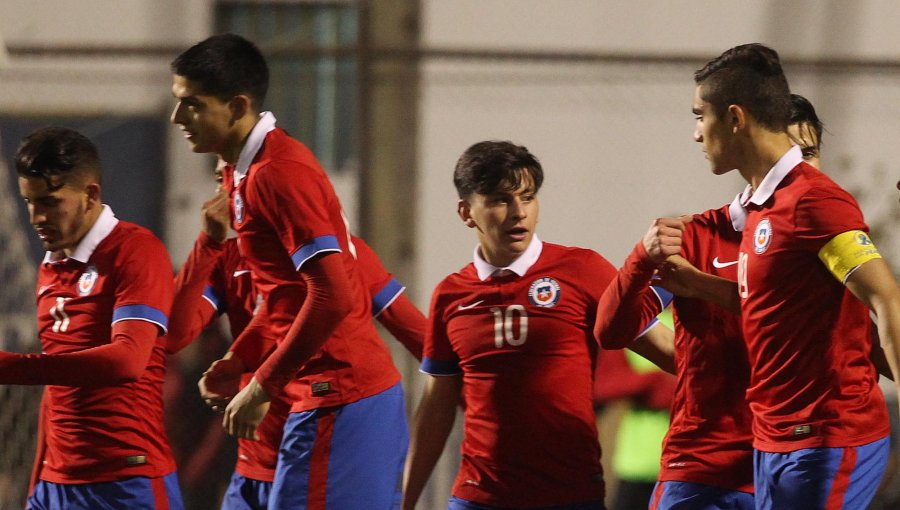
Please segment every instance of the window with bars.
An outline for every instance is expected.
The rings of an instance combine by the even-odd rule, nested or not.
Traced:
[[[231,32],[244,36],[255,43],[265,55],[270,68],[270,84],[264,109],[274,112],[280,126],[311,149],[328,172],[341,172],[358,169],[358,63],[357,48],[359,28],[359,4],[355,1],[297,0],[220,0],[216,5],[216,28],[218,33]]]

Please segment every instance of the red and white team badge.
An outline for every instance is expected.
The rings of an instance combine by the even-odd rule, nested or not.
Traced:
[[[553,307],[559,300],[561,290],[559,285],[553,278],[547,277],[543,277],[534,281],[529,288],[528,295],[531,304],[543,307]]]
[[[754,242],[754,250],[756,254],[761,254],[765,252],[771,243],[772,237],[772,229],[771,224],[768,218],[763,218],[758,224],[755,230],[753,244]]]
[[[237,224],[242,223],[244,216],[244,203],[242,197],[238,191],[235,191],[234,196],[234,208],[235,220]]]
[[[91,265],[87,267],[84,273],[80,277],[77,283],[77,291],[80,296],[88,296],[93,289],[99,276],[96,267]]]

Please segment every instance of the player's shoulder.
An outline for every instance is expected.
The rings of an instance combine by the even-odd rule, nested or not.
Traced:
[[[115,245],[127,251],[139,251],[149,249],[164,249],[164,244],[151,230],[143,226],[123,220],[119,220],[115,227],[110,233],[105,241],[109,241],[111,245]]]
[[[607,259],[593,249],[575,246],[569,246],[548,242],[543,242],[542,251],[539,261],[542,259],[548,263],[561,262],[573,265],[592,265],[599,262],[608,263]]]
[[[321,166],[312,151],[301,142],[295,139],[280,129],[274,129],[267,137],[262,149],[251,167],[251,173],[255,174],[253,181],[265,181],[267,177],[281,177],[323,173]]]
[[[786,187],[794,193],[799,198],[810,198],[815,199],[832,197],[844,199],[849,199],[855,202],[850,193],[833,180],[830,176],[813,166],[803,162],[793,169],[789,176]]]
[[[457,271],[446,276],[439,282],[435,289],[435,294],[442,292],[451,292],[468,287],[479,281],[476,269],[474,263],[470,262]]]

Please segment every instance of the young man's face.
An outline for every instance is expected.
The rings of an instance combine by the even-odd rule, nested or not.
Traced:
[[[803,154],[803,159],[808,163],[817,168],[821,168],[819,159],[818,138],[813,127],[808,123],[802,122],[788,125],[788,133],[792,142],[799,146]]]
[[[474,193],[466,199],[460,200],[458,212],[465,225],[476,228],[482,255],[486,261],[497,267],[508,266],[526,250],[532,240],[538,219],[539,208],[537,196],[533,180],[528,176],[519,188],[513,191],[499,191],[486,194]]]
[[[44,249],[48,251],[73,250],[91,227],[88,212],[95,207],[100,207],[98,195],[99,186],[95,184],[85,186],[74,183],[68,184],[50,191],[45,180],[39,177],[18,177],[20,194],[26,203],[31,223],[37,232]]]
[[[240,140],[234,140],[235,136],[232,131],[235,119],[229,101],[223,102],[214,96],[205,94],[198,83],[179,75],[173,75],[173,81],[172,92],[177,101],[176,105],[170,117],[171,122],[179,126],[195,153],[227,154],[233,143],[240,143]]]
[[[696,122],[693,139],[702,145],[702,149],[709,161],[712,172],[716,175],[724,174],[736,168],[733,159],[733,147],[734,137],[729,124],[719,117],[712,105],[701,98],[701,86],[696,86],[692,106],[692,110],[695,116]]]

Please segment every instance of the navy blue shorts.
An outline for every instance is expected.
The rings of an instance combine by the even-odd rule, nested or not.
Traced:
[[[235,472],[232,476],[222,502],[221,510],[266,510],[268,507],[268,502],[273,483],[248,478]]]
[[[134,477],[123,480],[107,482],[78,484],[61,484],[39,480],[26,504],[26,510],[116,510],[120,509],[139,510],[184,510],[183,503],[176,472],[160,478]]]
[[[286,422],[269,504],[270,509],[345,510],[353,509],[384,510],[399,509],[403,468],[409,440],[402,388],[399,383],[385,391],[346,405],[290,414]]]
[[[656,483],[648,510],[755,510],[754,494],[721,488],[697,483],[677,481],[661,481]]]
[[[876,493],[886,466],[890,445],[888,437],[862,446],[842,448],[819,448],[803,449],[787,453],[773,453],[754,450],[754,462],[757,509],[854,510],[866,508]]]

